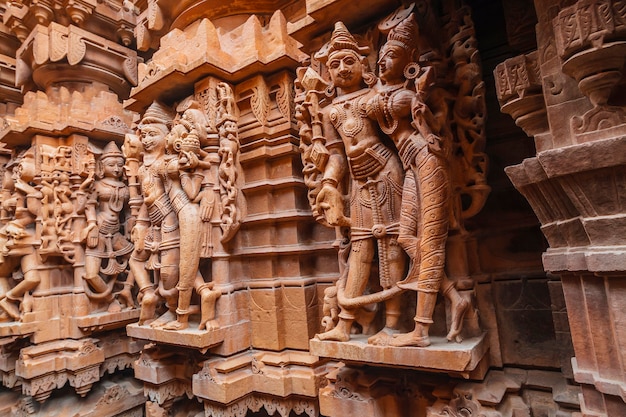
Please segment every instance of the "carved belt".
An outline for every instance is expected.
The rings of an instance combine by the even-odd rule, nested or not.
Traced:
[[[172,205],[177,214],[178,213],[179,213],[182,208],[187,204],[190,202],[190,201],[187,195],[184,191],[178,191],[171,200]]]
[[[350,231],[351,241],[355,241],[367,239],[373,237],[377,239],[381,239],[385,237],[398,236],[399,234],[399,222],[395,222],[388,225],[376,224],[372,226],[372,228],[355,227],[351,227]]]
[[[112,221],[105,219],[103,219],[98,227],[99,229],[99,233],[105,235],[112,235],[119,232],[120,226],[120,225],[119,221]]]
[[[160,225],[163,220],[169,213],[173,211],[172,205],[169,199],[165,193],[156,199],[148,208],[148,211],[151,222],[154,225]]]
[[[415,164],[416,159],[417,155],[422,148],[427,145],[427,143],[421,134],[414,133],[408,137],[398,143],[398,152],[404,167],[406,169]]]
[[[352,158],[348,158],[352,175],[354,179],[361,180],[375,175],[383,169],[389,159],[392,155],[392,151],[381,143],[378,143],[373,146],[365,150],[361,155]]]

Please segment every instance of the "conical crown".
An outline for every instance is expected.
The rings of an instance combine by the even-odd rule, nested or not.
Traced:
[[[104,147],[103,152],[100,158],[102,160],[107,159],[105,158],[116,157],[123,158],[123,154],[122,153],[114,141],[111,141]]]
[[[141,125],[146,124],[156,123],[168,125],[173,121],[174,115],[172,111],[166,106],[158,101],[154,101],[148,108],[145,113],[141,121]]]
[[[358,45],[357,41],[342,22],[337,22],[332,33],[331,38],[327,46],[318,52],[314,57],[324,63],[328,60],[329,56],[338,51],[343,50],[351,50],[360,55],[367,55],[370,49],[366,46],[362,47]]]
[[[418,35],[418,27],[412,12],[407,18],[402,21],[389,32],[388,37],[388,43],[396,44],[408,50],[415,48]]]

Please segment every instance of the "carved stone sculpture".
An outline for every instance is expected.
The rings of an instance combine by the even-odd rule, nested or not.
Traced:
[[[337,23],[329,43],[313,57],[328,69],[330,84],[311,67],[298,69],[298,87],[302,92],[297,114],[305,179],[314,216],[322,223],[336,227],[345,244],[340,250],[341,276],[337,284],[325,291],[323,324],[326,331],[316,337],[321,340],[348,341],[353,323],[358,323],[364,333],[370,332],[377,309],[374,304],[385,300],[385,329],[367,340],[370,344],[425,347],[430,345],[429,331],[439,292],[450,302],[448,340],[461,342],[464,317],[470,306],[445,274],[448,229],[463,230],[463,218],[473,216],[482,206],[489,188],[484,185],[484,162],[479,151],[484,141],[480,111],[482,97],[476,77],[475,52],[469,32],[460,29],[452,44],[450,61],[455,63],[456,79],[446,82],[459,84],[455,100],[436,73],[443,65],[434,58],[434,48],[418,36],[417,22],[410,7],[399,11],[377,27],[388,39],[380,49],[378,61],[379,79],[368,68],[369,47],[361,47],[341,22]],[[413,332],[399,334],[401,313],[400,294],[407,290],[418,291]],[[429,48],[430,61],[420,57],[420,45]],[[461,207],[460,194],[466,194],[471,204]],[[377,282],[369,283],[370,275],[378,275]],[[456,125],[456,133],[451,130],[452,119]]]
[[[121,225],[123,211],[128,205],[130,194],[127,186],[122,180],[124,169],[124,159],[122,153],[114,142],[109,142],[105,147],[97,163],[96,175],[98,179],[93,183],[93,189],[85,210],[87,222],[87,228],[83,231],[86,242],[85,259],[85,289],[90,298],[104,300],[109,303],[109,311],[119,310],[120,306],[114,298],[113,287],[119,274],[125,271],[128,261],[128,255],[133,251],[133,245],[122,233]],[[124,282],[124,288],[119,294],[127,307],[133,307],[134,303],[131,291],[131,283]],[[100,275],[110,277],[108,284]],[[94,180],[93,173],[89,178],[90,183]],[[103,267],[103,260],[107,261]]]
[[[191,96],[177,105],[178,114],[159,102],[154,102],[145,112],[138,128],[144,159],[139,163],[138,144],[134,136],[128,136],[125,147],[127,154],[132,156],[133,164],[127,166],[132,178],[137,178],[137,186],[132,195],[144,197],[134,228],[135,250],[130,262],[131,269],[144,294],[140,324],[153,318],[157,301],[153,294],[153,283],[158,286],[158,295],[165,300],[168,311],[150,324],[154,329],[182,330],[188,327],[189,314],[201,312],[199,330],[216,328],[215,304],[222,292],[213,290],[213,282],[206,282],[199,269],[200,259],[212,257],[212,222],[215,215],[219,216],[222,229],[221,241],[228,241],[238,229],[243,211],[239,203],[238,164],[239,146],[232,102],[232,89],[222,82],[218,87],[219,104],[217,112],[217,123],[219,140],[218,155],[208,151],[208,119],[198,103]],[[200,306],[192,305],[192,294],[194,289],[200,298]],[[217,179],[212,173],[217,164]],[[153,279],[148,272],[152,271]]]
[[[11,219],[2,227],[1,231],[4,261],[2,266],[4,278],[10,276],[18,266],[21,271],[21,281],[1,295],[0,306],[8,316],[15,320],[19,320],[21,316],[20,311],[27,310],[27,305],[23,305],[25,298],[29,296],[31,291],[36,288],[40,281],[37,269],[41,262],[36,252],[37,241],[36,237],[35,224],[36,217],[42,207],[42,193],[36,190],[31,184],[35,173],[34,156],[32,152],[25,152],[12,165],[12,171],[13,189],[8,199],[2,202],[4,208],[8,213],[12,213]],[[4,184],[6,188],[11,185]]]
[[[337,295],[341,309],[336,327],[317,336],[322,340],[348,341],[350,337],[351,327],[358,314],[358,309],[372,302],[372,297],[361,298],[368,284],[374,257],[378,255],[379,283],[384,291],[374,296],[386,303],[386,327],[369,341],[373,343],[381,341],[393,331],[397,330],[400,313],[399,295],[402,290],[395,285],[402,277],[406,263],[406,258],[397,241],[399,229],[401,197],[404,172],[397,154],[383,143],[374,121],[368,118],[365,110],[368,102],[376,92],[369,87],[378,80],[368,68],[363,54],[367,49],[360,46],[342,23],[337,23],[327,50],[322,51],[317,57],[328,66],[335,97],[330,104],[321,111],[322,127],[325,143],[317,142],[312,146],[326,147],[325,151],[319,153],[316,164],[321,174],[321,188],[316,198],[317,211],[325,217],[327,223],[332,226],[349,227],[351,243],[347,272],[337,285]],[[348,217],[344,212],[344,197],[341,192],[351,192]],[[311,119],[320,115],[312,114]],[[315,104],[310,108],[315,111]]]
[[[396,336],[389,344],[398,346],[428,346],[430,342],[428,334],[439,290],[450,299],[452,315],[448,341],[460,338],[463,316],[469,305],[467,301],[461,298],[454,286],[447,278],[444,271],[446,244],[450,211],[450,187],[448,162],[446,158],[450,148],[436,130],[442,130],[424,100],[432,77],[432,68],[420,69],[416,62],[417,26],[413,13],[390,31],[387,41],[380,50],[379,73],[383,86],[375,97],[370,100],[367,109],[368,115],[378,121],[381,130],[393,140],[407,173],[405,179],[403,193],[402,214],[398,241],[411,259],[411,266],[406,278],[397,284],[400,288],[418,291],[417,309],[415,319],[416,327],[412,333]]]

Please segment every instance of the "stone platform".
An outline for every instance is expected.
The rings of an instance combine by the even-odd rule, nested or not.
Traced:
[[[323,341],[313,338],[310,342],[310,353],[317,356],[335,359],[350,363],[364,364],[380,366],[399,367],[436,372],[459,373],[467,376],[478,367],[488,350],[484,332],[481,336],[468,338],[459,343],[448,342],[444,337],[431,337],[432,344],[427,347],[399,347],[371,345],[367,343],[368,335],[353,335],[349,342]]]
[[[140,325],[136,323],[131,324],[126,327],[128,337],[147,341],[161,343],[167,345],[184,347],[198,350],[204,353],[210,349],[214,353],[220,355],[229,355],[246,349],[250,346],[249,329],[249,322],[243,321],[233,324],[222,326],[208,330],[198,330],[199,321],[190,320],[188,329],[174,331],[157,328],[153,328],[149,325]]]
[[[127,332],[128,336],[138,339],[147,340],[172,345],[183,346],[203,350],[219,345],[224,341],[225,329],[221,328],[210,330],[198,330],[198,323],[194,323],[190,321],[190,325],[187,329],[175,331],[153,328],[148,325],[131,324],[127,326]]]

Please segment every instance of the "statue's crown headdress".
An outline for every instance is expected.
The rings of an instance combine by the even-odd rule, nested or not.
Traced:
[[[163,104],[155,100],[148,108],[145,112],[141,121],[142,125],[154,123],[158,123],[168,125],[171,123],[174,118],[173,111]]]
[[[337,22],[332,33],[329,43],[316,54],[315,58],[324,63],[327,61],[330,55],[337,51],[344,50],[351,50],[355,52],[359,55],[367,55],[371,49],[366,46],[359,46],[359,45],[354,37],[342,22]]]
[[[398,45],[409,51],[415,49],[418,36],[418,26],[415,20],[413,13],[412,13],[393,28],[390,31],[387,38],[387,43]]]
[[[122,153],[114,141],[111,141],[104,147],[102,155],[100,156],[100,160],[103,160],[110,157],[116,157],[123,158],[123,154]]]

